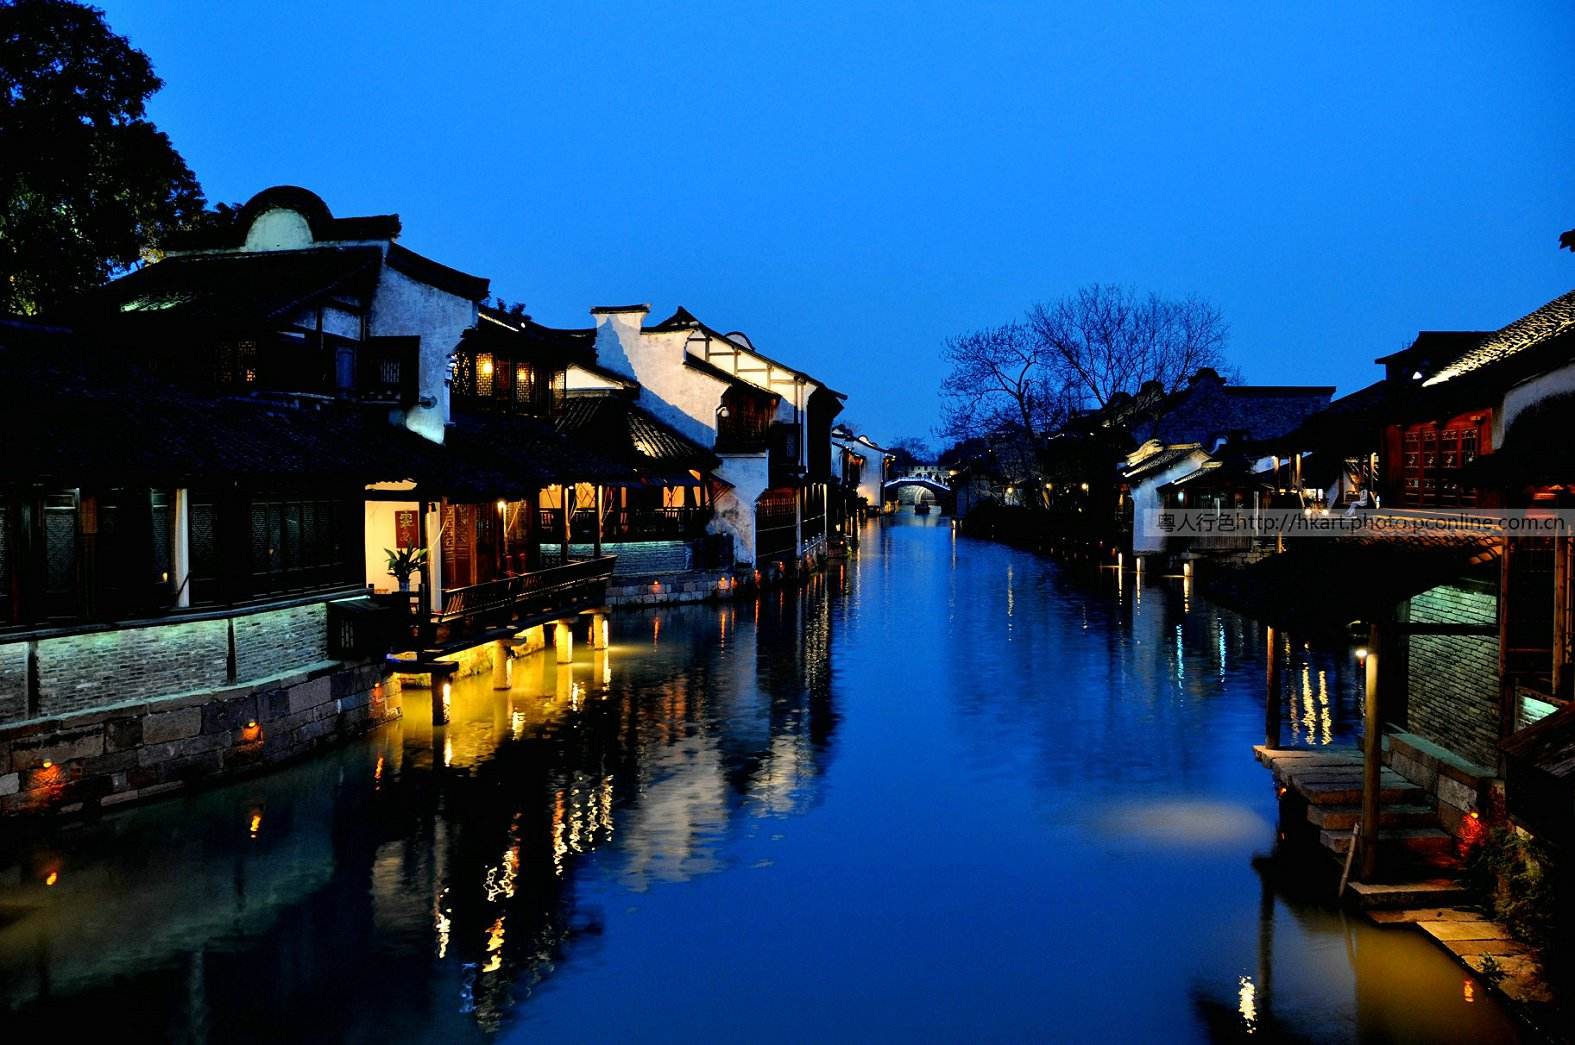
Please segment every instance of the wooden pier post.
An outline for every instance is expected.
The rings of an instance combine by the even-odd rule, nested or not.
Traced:
[[[1362,829],[1356,844],[1361,846],[1360,879],[1365,882],[1372,882],[1377,876],[1382,756],[1382,728],[1380,718],[1380,662],[1383,632],[1379,624],[1373,623],[1370,629],[1365,669],[1362,812],[1361,821]]]
[[[493,643],[492,680],[492,689],[497,690],[509,690],[512,685],[512,654],[511,645],[507,642],[500,640]]]
[[[437,726],[443,726],[449,724],[451,707],[452,687],[450,679],[446,675],[441,677],[435,676],[431,677],[432,709],[432,725]]]
[[[1266,703],[1265,714],[1265,746],[1272,750],[1280,747],[1282,704],[1278,629],[1271,625],[1267,629]]]

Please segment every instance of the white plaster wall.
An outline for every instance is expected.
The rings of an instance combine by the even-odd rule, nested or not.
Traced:
[[[429,408],[418,404],[406,412],[405,424],[407,428],[435,442],[442,442],[444,427],[450,417],[449,386],[449,361],[464,331],[474,326],[477,320],[477,303],[417,281],[385,265],[373,298],[368,320],[368,336],[420,336],[419,397],[434,403]]]
[[[716,435],[716,412],[728,383],[683,364],[688,331],[649,333],[639,329],[644,313],[594,314],[598,330],[596,343],[597,361],[608,369],[636,379],[642,387],[640,406],[702,446],[714,446]]]
[[[401,510],[419,511],[420,505],[414,501],[406,502],[367,500],[365,504],[365,547],[366,583],[380,590],[391,591],[397,589],[397,582],[388,574],[386,550],[395,547],[396,532],[395,512]],[[411,589],[420,589],[420,574],[415,574],[411,581]]]
[[[1513,387],[1505,394],[1501,407],[1493,412],[1492,438],[1494,451],[1502,446],[1505,434],[1519,413],[1540,400],[1559,394],[1575,391],[1575,363],[1536,377]]]
[[[713,519],[708,525],[708,531],[731,534],[734,538],[735,560],[756,564],[755,515],[755,501],[769,486],[769,465],[766,453],[746,455],[721,455],[721,463],[714,474],[733,486],[715,498]]]
[[[272,208],[259,215],[248,230],[243,249],[249,251],[263,251],[297,249],[311,246],[314,241],[310,226],[304,216],[297,212],[286,208]]]
[[[1146,477],[1133,487],[1130,494],[1134,507],[1133,528],[1133,553],[1159,552],[1164,550],[1166,541],[1163,535],[1145,535],[1143,528],[1144,513],[1162,507],[1159,488],[1194,471],[1208,457],[1200,452],[1189,455],[1159,472]]]

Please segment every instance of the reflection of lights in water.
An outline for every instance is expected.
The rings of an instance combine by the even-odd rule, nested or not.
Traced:
[[[568,851],[565,839],[565,794],[561,789],[556,792],[552,820],[552,839],[554,871],[560,878],[563,873],[563,858]]]
[[[254,808],[251,812],[249,818],[249,833],[251,838],[256,838],[260,835],[260,830],[263,818],[261,808]]]
[[[445,957],[449,945],[451,924],[450,919],[446,912],[442,907],[440,902],[434,913],[435,930],[437,942],[437,955],[440,959]]]
[[[1256,989],[1250,977],[1243,976],[1239,978],[1238,999],[1238,1011],[1246,1025],[1249,1033],[1255,1032],[1257,1028]]]
[[[1227,643],[1225,626],[1222,622],[1218,629],[1218,665],[1219,675],[1222,680],[1225,676],[1225,667],[1227,656]]]
[[[1463,980],[1462,991],[1463,1001],[1467,1004],[1473,1004],[1475,1001],[1475,991],[1473,982],[1468,978]]]
[[[1305,734],[1309,742],[1315,742],[1316,713],[1310,674],[1310,666],[1305,660],[1302,665],[1302,673],[1301,682],[1304,717],[1303,725]]]
[[[606,838],[610,839],[613,832],[613,818],[612,814],[614,793],[613,788],[613,779],[612,775],[605,775],[602,780],[600,789],[599,816],[600,824]]]
[[[1167,801],[1147,800],[1111,805],[1096,822],[1100,830],[1108,835],[1152,843],[1186,846],[1210,846],[1225,842],[1243,841],[1262,837],[1271,827],[1261,816],[1245,805],[1200,799],[1180,799]]]
[[[654,648],[659,642],[661,626],[661,620],[660,616],[653,616],[652,644]]]
[[[511,713],[511,732],[514,739],[518,740],[523,736],[526,719],[524,711],[516,710]]]
[[[504,918],[501,914],[488,930],[488,938],[486,944],[486,949],[489,953],[489,957],[485,965],[480,970],[485,973],[498,971],[502,963],[502,948],[504,941]]]
[[[1321,729],[1321,743],[1326,746],[1332,743],[1332,717],[1329,698],[1327,670],[1320,670],[1318,688],[1319,713]]]
[[[1007,568],[1006,603],[1007,615],[1009,617],[1013,616],[1015,607],[1015,596],[1013,588],[1013,570],[1010,564]]]
[[[1190,603],[1192,595],[1193,582],[1190,574],[1183,578],[1182,593],[1183,591],[1183,612],[1186,613],[1190,611]]]
[[[1184,638],[1182,626],[1178,624],[1175,628],[1175,673],[1177,681],[1183,681],[1185,677],[1184,658]]]
[[[495,901],[501,898],[510,898],[514,897],[519,863],[519,847],[514,846],[504,852],[500,864],[496,867],[488,869],[483,883],[487,901]]]
[[[451,737],[445,735],[443,746],[443,763],[444,767],[448,767],[452,764],[453,756],[453,743]]]
[[[383,755],[379,755],[374,768],[374,784],[380,784],[383,776],[385,760]]]

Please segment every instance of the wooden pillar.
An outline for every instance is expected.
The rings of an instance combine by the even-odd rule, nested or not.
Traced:
[[[172,582],[176,590],[175,605],[182,608],[191,606],[190,572],[191,568],[190,543],[190,490],[184,487],[175,489],[171,563],[172,569]]]
[[[604,499],[602,486],[599,482],[595,487],[595,497],[594,508],[595,518],[594,557],[599,558],[603,555],[604,531]]]
[[[541,563],[540,502],[541,498],[539,489],[532,489],[527,491],[525,506],[526,511],[524,537],[526,546],[527,568],[531,570],[540,569]]]
[[[1554,537],[1552,666],[1551,671],[1553,695],[1563,698],[1569,682],[1569,665],[1570,623],[1569,619],[1570,567],[1570,551],[1568,538]]]
[[[497,690],[509,690],[512,685],[512,651],[509,643],[501,640],[493,642],[492,681],[492,689]]]
[[[561,531],[560,535],[562,551],[560,565],[567,564],[570,560],[571,542],[571,521],[573,510],[572,498],[576,500],[573,485],[563,481],[560,485],[561,525]]]
[[[448,724],[450,717],[452,690],[452,680],[447,676],[432,675],[431,680],[432,704],[432,725],[439,726]]]
[[[1278,749],[1281,741],[1281,717],[1282,713],[1281,672],[1279,651],[1278,629],[1271,625],[1266,628],[1267,640],[1265,744],[1268,749]]]
[[[555,662],[560,665],[571,664],[573,659],[573,646],[572,621],[566,619],[553,622],[554,632]]]
[[[1365,882],[1372,882],[1377,875],[1382,757],[1382,725],[1380,719],[1380,664],[1384,634],[1379,624],[1373,623],[1370,630],[1365,669],[1362,811],[1360,838],[1360,879]]]

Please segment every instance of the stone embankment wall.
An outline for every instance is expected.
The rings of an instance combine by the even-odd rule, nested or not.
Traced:
[[[400,715],[400,687],[378,663],[344,663],[328,659],[326,604],[319,602],[204,619],[173,619],[134,627],[33,637],[0,645],[0,815],[83,813],[184,788],[206,778],[221,777],[292,758],[338,738],[354,735]]]

